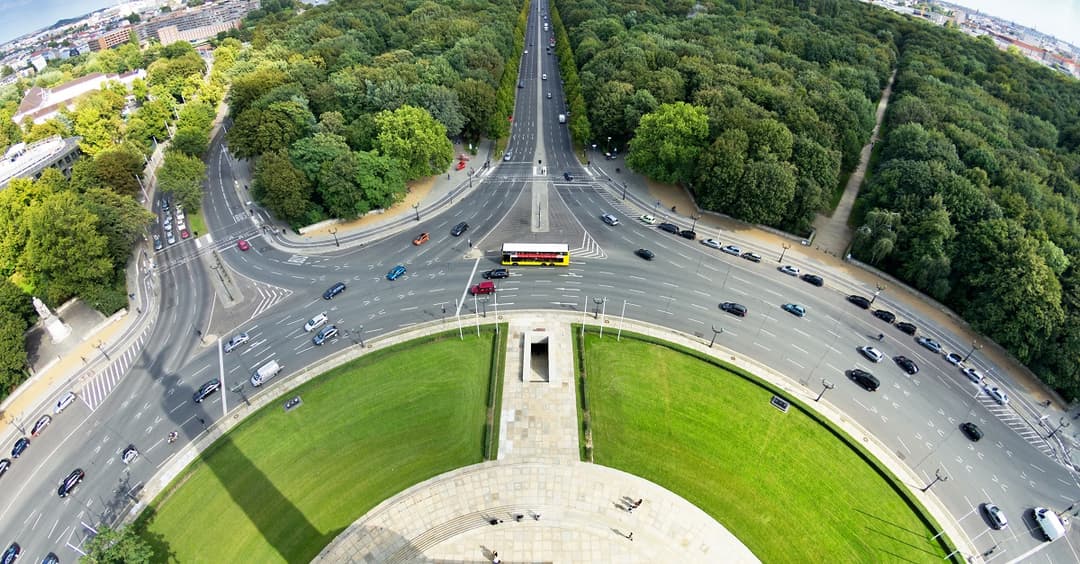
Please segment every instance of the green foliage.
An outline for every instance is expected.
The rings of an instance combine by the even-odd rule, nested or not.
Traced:
[[[295,223],[302,220],[311,205],[312,183],[303,172],[295,167],[289,157],[282,151],[264,154],[257,162],[254,172],[254,179],[252,189],[253,196],[263,205],[278,217],[290,222]]]
[[[139,532],[132,524],[115,529],[105,526],[99,526],[97,534],[83,545],[84,554],[80,561],[86,564],[147,564],[155,560],[155,555],[152,545],[140,536]]]
[[[199,157],[205,153],[209,145],[209,134],[208,130],[190,127],[179,127],[172,139],[170,147],[190,156]]]
[[[0,312],[6,312],[11,313],[23,320],[26,324],[30,324],[36,317],[36,313],[33,307],[31,296],[27,294],[10,280],[5,277],[0,279]]]
[[[26,350],[24,344],[24,334],[28,326],[27,321],[15,313],[0,308],[0,394],[6,396],[25,380],[28,366]]]
[[[434,119],[426,110],[406,105],[394,111],[384,111],[377,114],[375,120],[378,132],[375,142],[375,149],[383,155],[396,160],[402,165],[406,181],[440,173],[448,168],[453,158],[453,147],[447,138],[445,127]]]
[[[187,42],[176,42],[162,49],[162,54],[166,56],[152,63],[147,69],[147,82],[150,87],[161,86],[176,100],[180,102],[183,98],[184,87],[189,76],[195,75],[201,78],[205,70],[205,64]],[[175,57],[170,57],[166,54],[175,54]]]
[[[626,160],[628,167],[665,183],[680,183],[690,180],[694,165],[707,142],[708,128],[708,119],[703,109],[683,102],[662,105],[654,112],[643,116],[635,134],[633,146]]]
[[[118,194],[134,196],[141,191],[138,177],[142,176],[145,164],[141,155],[129,146],[116,146],[99,152],[93,159],[82,158],[76,165],[76,169],[85,166],[86,174],[85,183],[78,188],[83,191],[90,187],[102,187],[107,188]],[[79,173],[73,173],[73,181],[78,177]]]
[[[98,231],[106,237],[108,250],[114,269],[121,272],[126,265],[131,253],[131,249],[136,242],[145,236],[146,229],[156,216],[137,202],[133,197],[119,194],[111,190],[100,188],[94,188],[86,191],[83,195],[87,209],[98,217]]]
[[[202,192],[202,186],[206,173],[206,165],[197,157],[192,157],[178,151],[168,151],[165,155],[164,161],[158,172],[158,185],[160,191],[173,194],[184,207],[192,211],[197,211],[200,207]]]
[[[19,268],[50,303],[61,303],[83,289],[94,285],[105,284],[112,278],[113,270],[109,257],[106,237],[98,232],[98,218],[83,205],[76,194],[66,191],[48,195],[25,212],[27,240],[19,262]]]

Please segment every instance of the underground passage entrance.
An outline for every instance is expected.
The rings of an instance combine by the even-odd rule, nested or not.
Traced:
[[[546,333],[539,331],[530,331],[525,333],[524,356],[522,380],[526,382],[550,382],[550,377],[549,365],[550,361],[549,352],[549,338]]]

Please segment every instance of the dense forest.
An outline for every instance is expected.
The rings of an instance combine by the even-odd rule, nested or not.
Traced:
[[[233,124],[228,133],[229,149],[240,157],[255,159],[253,193],[259,201],[279,217],[299,226],[331,217],[349,219],[392,204],[405,196],[406,182],[447,170],[454,155],[451,138],[469,140],[506,135],[515,92],[517,67],[523,43],[524,15],[521,3],[498,1],[472,0],[394,4],[375,0],[350,0],[290,14],[284,11],[253,19],[239,35],[252,45],[242,52],[231,72],[232,84],[228,99]]]
[[[886,269],[954,309],[975,328],[1008,349],[1041,378],[1070,398],[1080,397],[1080,226],[1077,221],[1080,187],[1080,82],[996,48],[989,41],[975,40],[951,30],[921,25],[908,27],[899,36],[898,74],[873,172],[857,203],[855,253],[858,258]]]
[[[555,1],[561,23],[566,26],[588,107],[592,139],[611,139],[616,146],[630,145],[628,166],[654,179],[689,186],[701,207],[720,211],[748,221],[778,226],[806,235],[816,213],[829,205],[842,173],[853,168],[873,124],[875,106],[898,58],[892,32],[897,18],[887,11],[860,7],[852,2],[812,2],[814,10],[793,9],[794,2],[697,2],[633,1]]]

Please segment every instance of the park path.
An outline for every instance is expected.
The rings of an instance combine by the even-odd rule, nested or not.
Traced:
[[[828,254],[838,257],[843,257],[851,244],[853,233],[848,224],[854,203],[863,182],[868,164],[875,145],[879,137],[879,131],[890,97],[896,74],[894,69],[883,92],[876,111],[875,123],[868,141],[861,150],[859,162],[849,178],[841,200],[831,215],[818,214],[813,224],[816,232],[813,242],[814,247]]]

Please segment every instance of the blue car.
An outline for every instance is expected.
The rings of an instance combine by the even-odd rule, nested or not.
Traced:
[[[804,317],[806,312],[805,308],[803,306],[795,304],[788,303],[782,305],[782,309],[798,317]]]
[[[11,564],[15,562],[21,553],[21,546],[17,543],[13,542],[3,554],[0,560],[3,564]]]
[[[323,345],[328,340],[338,335],[338,330],[336,326],[332,325],[323,328],[313,339],[313,345]]]
[[[397,265],[387,273],[386,278],[391,281],[393,281],[397,279],[406,273],[406,268],[402,265]]]
[[[30,443],[30,439],[23,437],[18,439],[14,445],[11,452],[12,458],[19,458],[27,448]]]

